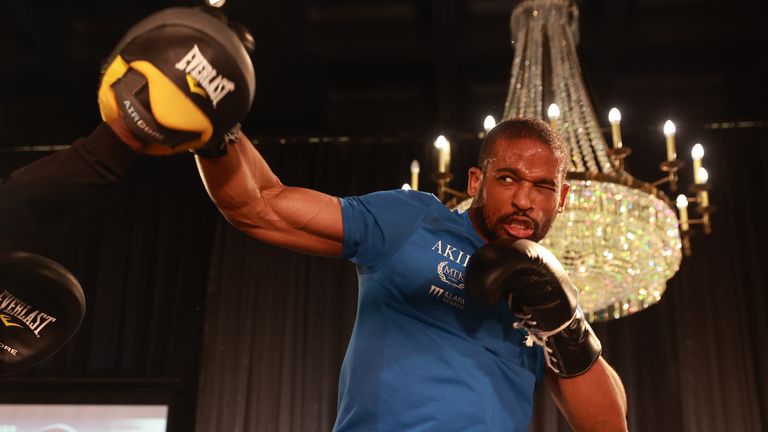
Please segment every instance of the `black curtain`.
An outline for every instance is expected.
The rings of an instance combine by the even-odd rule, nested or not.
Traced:
[[[174,158],[137,160],[120,185],[102,190],[87,206],[59,216],[60,221],[52,226],[40,227],[44,242],[33,250],[62,263],[78,278],[85,292],[87,310],[83,324],[69,344],[43,364],[22,374],[0,380],[0,400],[5,402],[160,403],[170,404],[169,431],[188,431],[193,429],[206,285],[217,212],[206,196],[190,154]],[[39,153],[2,153],[4,173],[46,155]]]
[[[713,216],[714,232],[708,236],[695,229],[692,256],[683,260],[680,271],[671,279],[660,303],[625,319],[594,325],[604,347],[604,355],[623,378],[629,402],[628,422],[630,430],[679,431],[760,431],[768,429],[765,366],[768,362],[768,302],[766,298],[766,227],[761,219],[762,199],[768,191],[768,145],[765,131],[754,129],[702,130],[707,147],[706,161],[713,187],[709,195],[717,210]],[[352,266],[339,260],[304,256],[258,243],[223,223],[216,234],[209,289],[196,430],[259,431],[330,431],[335,415],[336,381],[355,313],[356,281]],[[383,188],[394,188],[406,181],[409,159],[431,160],[430,149],[416,140],[401,139],[388,143],[314,144],[265,145],[262,150],[284,183],[316,188],[337,195],[359,194]],[[539,389],[531,431],[566,431],[567,424],[554,407],[545,389]],[[453,160],[469,165],[474,144],[464,143],[464,154]],[[434,186],[422,175],[422,184],[432,190]],[[453,171],[462,176],[465,165]]]
[[[335,419],[337,379],[356,309],[356,278],[346,262],[306,256],[258,243],[223,224],[213,250],[220,257],[215,260],[208,296],[211,306],[207,311],[203,357],[204,371],[201,375],[197,431],[327,431]],[[237,251],[235,256],[227,251]]]

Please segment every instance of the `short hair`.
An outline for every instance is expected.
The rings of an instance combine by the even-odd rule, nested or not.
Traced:
[[[532,139],[540,142],[550,147],[558,161],[558,174],[560,179],[564,179],[569,163],[569,152],[567,146],[548,124],[540,119],[532,118],[513,118],[502,121],[487,133],[480,147],[478,158],[478,166],[485,171],[488,160],[493,157],[494,148],[496,143],[501,140],[510,141],[518,139]]]

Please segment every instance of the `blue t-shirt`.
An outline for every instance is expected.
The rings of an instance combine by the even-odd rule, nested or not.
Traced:
[[[359,292],[357,317],[341,371],[336,431],[527,431],[531,419],[534,387],[543,374],[543,356],[540,348],[524,346],[524,331],[512,329],[514,318],[502,303],[496,310],[483,309],[465,297],[464,272],[470,255],[484,243],[473,227],[467,213],[451,212],[431,194],[398,190],[341,199],[344,230],[344,255],[357,265]]]

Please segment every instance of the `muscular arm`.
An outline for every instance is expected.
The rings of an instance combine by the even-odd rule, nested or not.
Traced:
[[[227,220],[239,229],[260,240],[276,245],[307,253],[330,256],[341,256],[343,244],[343,230],[340,204],[337,198],[312,190],[285,186],[281,183],[249,140],[241,134],[240,139],[230,146],[226,155],[215,158],[196,157],[198,168],[208,193]]]
[[[578,432],[587,431],[627,431],[626,416],[627,402],[623,386],[619,377],[603,358],[599,357],[593,366],[584,374],[570,378],[561,378],[551,371],[547,369],[547,381],[554,400],[560,410],[568,420],[573,429]]]

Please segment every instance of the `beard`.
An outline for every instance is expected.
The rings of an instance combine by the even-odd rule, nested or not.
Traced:
[[[491,241],[504,238],[515,239],[528,239],[537,242],[541,240],[549,229],[550,224],[544,226],[538,221],[532,218],[525,212],[518,211],[506,213],[495,216],[490,214],[485,206],[475,206],[470,209],[476,221],[476,227],[488,241]],[[504,227],[515,227],[509,229]]]
[[[545,237],[554,221],[554,217],[539,221],[530,216],[527,211],[511,211],[500,214],[493,215],[486,206],[487,194],[485,188],[482,184],[474,200],[470,211],[476,227],[487,240],[491,241],[504,238],[515,239],[527,239],[538,242]]]

